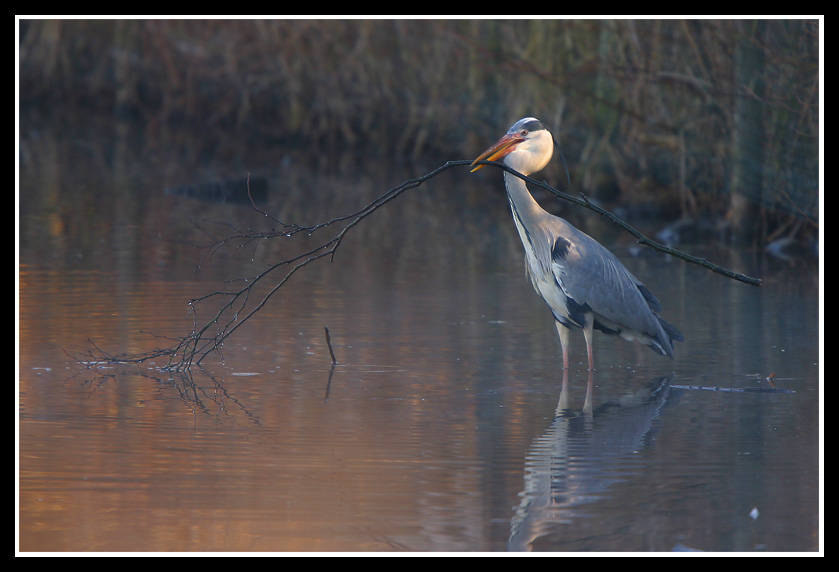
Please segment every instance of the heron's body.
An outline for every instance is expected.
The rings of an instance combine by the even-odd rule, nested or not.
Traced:
[[[657,299],[610,251],[563,219],[546,212],[531,195],[522,179],[505,171],[504,178],[514,221],[525,250],[525,266],[533,287],[548,305],[555,319],[562,347],[564,368],[568,368],[569,331],[580,327],[584,332],[588,353],[589,368],[593,369],[592,333],[595,329],[631,340],[637,340],[662,355],[673,357],[673,341],[683,339],[679,331],[660,317],[661,305]],[[553,154],[553,137],[536,118],[524,118],[512,126],[506,135],[476,160],[504,158],[504,163],[525,176],[544,169]]]

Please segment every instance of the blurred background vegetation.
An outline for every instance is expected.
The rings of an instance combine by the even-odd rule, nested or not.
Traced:
[[[819,20],[260,20],[20,20],[20,115],[45,121],[89,122],[92,117],[138,125],[148,139],[187,129],[211,147],[224,140],[233,145],[295,146],[326,157],[348,147],[390,161],[439,161],[474,158],[520,117],[534,115],[553,128],[568,160],[573,189],[607,204],[650,209],[675,219],[710,221],[727,236],[760,245],[781,239],[814,241],[819,221]],[[565,176],[548,178],[559,188]]]

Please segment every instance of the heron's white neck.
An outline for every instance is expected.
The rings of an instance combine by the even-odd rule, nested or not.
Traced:
[[[539,228],[539,222],[546,213],[530,193],[523,180],[516,176],[505,171],[504,176],[506,188],[514,220],[521,239],[527,248],[528,243],[532,244],[532,239],[529,235],[531,229]]]
[[[545,212],[535,199],[534,199],[526,185],[522,179],[508,172],[504,173],[505,186],[510,200],[514,205],[517,210],[530,213],[537,214]]]

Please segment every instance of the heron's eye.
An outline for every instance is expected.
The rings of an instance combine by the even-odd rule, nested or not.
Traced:
[[[520,136],[525,137],[527,136],[528,132],[526,129],[522,129],[520,132]]]

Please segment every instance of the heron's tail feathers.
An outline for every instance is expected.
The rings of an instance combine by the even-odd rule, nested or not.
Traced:
[[[672,349],[674,340],[681,342],[685,339],[678,329],[660,317],[656,316],[658,319],[667,340],[661,340],[657,343],[653,342],[649,346],[663,355],[673,358],[673,354]]]

